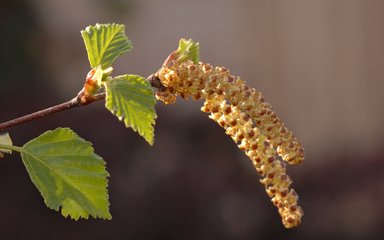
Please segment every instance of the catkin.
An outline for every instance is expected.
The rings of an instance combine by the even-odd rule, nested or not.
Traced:
[[[167,87],[165,92],[158,91],[156,97],[168,104],[172,103],[176,101],[176,96],[179,95],[185,99],[191,97],[196,100],[203,97],[208,98],[213,94],[222,94],[231,105],[236,106],[242,111],[252,118],[262,132],[276,149],[281,158],[290,164],[297,164],[302,162],[304,158],[304,152],[302,146],[292,132],[285,127],[283,122],[277,117],[273,110],[271,105],[266,102],[259,91],[250,87],[241,79],[230,74],[228,69],[221,67],[214,68],[210,65],[206,63],[200,63],[196,65],[189,61],[178,64],[176,61],[170,68],[164,67],[158,71],[157,75],[161,80],[163,85]]]
[[[220,67],[214,68],[210,65],[205,63],[194,64],[190,61],[180,63],[173,61],[170,67],[164,66],[155,74],[165,87],[165,91],[157,91],[156,98],[167,104],[174,103],[178,94],[185,99],[192,98],[196,100],[204,98],[205,102],[201,110],[210,114],[209,117],[218,123],[246,154],[252,161],[258,173],[263,177],[261,181],[273,203],[278,209],[285,227],[290,228],[300,225],[303,214],[301,207],[297,205],[298,197],[296,193],[290,186],[292,182],[285,170],[285,164],[276,158],[276,154],[292,165],[302,162],[304,155],[303,150],[299,142],[274,113],[270,104],[266,103],[260,92],[250,87],[240,78],[232,76],[226,68]]]

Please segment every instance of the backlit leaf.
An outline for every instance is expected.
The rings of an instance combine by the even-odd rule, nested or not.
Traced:
[[[128,51],[132,48],[132,44],[126,36],[125,33],[125,26],[117,24],[97,24],[94,26],[89,26],[84,30],[80,31],[82,36],[87,50],[88,56],[89,61],[92,68],[96,67],[100,65],[105,69],[112,66],[113,62],[122,54]]]
[[[106,96],[106,108],[112,112],[116,116],[125,123],[126,127],[131,127],[133,130],[138,132],[146,141],[152,145],[154,140],[154,127],[156,115],[154,107],[156,101],[155,100],[153,90],[149,82],[143,77],[135,75],[122,75],[105,82]]]

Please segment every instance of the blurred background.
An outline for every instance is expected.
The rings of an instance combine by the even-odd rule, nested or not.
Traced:
[[[225,66],[262,92],[280,117],[302,142],[306,152],[305,162],[299,166],[289,166],[287,171],[294,181],[293,186],[299,194],[301,204],[305,211],[302,226],[292,230],[283,229],[279,215],[259,182],[259,177],[251,163],[219,126],[200,111],[201,102],[181,101],[166,107],[160,102],[156,106],[158,114],[155,145],[151,147],[133,131],[128,129],[104,108],[102,102],[64,112],[9,129],[15,145],[20,145],[47,130],[62,126],[70,127],[83,137],[93,143],[97,153],[105,159],[109,173],[109,191],[113,218],[110,222],[96,219],[72,221],[45,207],[42,197],[31,182],[17,153],[0,160],[0,239],[271,239],[382,239],[384,235],[384,129],[380,127],[384,116],[383,92],[384,86],[384,0],[255,0],[251,1],[209,0],[165,0],[161,1],[149,0],[56,0],[2,0],[0,6],[0,122],[72,99],[82,87],[86,74],[90,69],[80,31],[90,24],[115,22],[126,25],[126,33],[134,45],[133,51],[119,58],[114,67],[114,74],[132,73],[147,76],[157,70],[168,54],[177,47],[179,37],[191,38],[200,42],[202,61]]]

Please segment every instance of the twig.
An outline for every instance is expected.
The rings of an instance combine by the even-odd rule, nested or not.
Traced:
[[[87,105],[95,101],[101,100],[105,98],[105,93],[96,94],[95,96],[89,97],[84,97],[81,93],[83,92],[80,92],[76,97],[66,102],[47,108],[18,118],[11,120],[5,122],[0,124],[0,130],[6,129],[17,125],[50,115],[59,112],[72,108],[80,106]]]
[[[83,88],[76,97],[68,101],[48,108],[14,119],[5,122],[0,124],[0,130],[2,130],[28,122],[37,119],[57,113],[66,110],[76,107],[87,105],[93,102],[105,99],[106,94],[105,92],[97,94],[93,96],[85,96]],[[146,79],[151,83],[151,86],[160,90],[161,91],[166,88],[161,84],[160,80],[153,74]]]

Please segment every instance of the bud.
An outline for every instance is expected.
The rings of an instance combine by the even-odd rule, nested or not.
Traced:
[[[102,78],[102,69],[99,67],[91,69],[89,72],[88,72],[84,86],[84,94],[86,97],[91,96],[92,96],[100,89],[99,80],[98,78]]]

